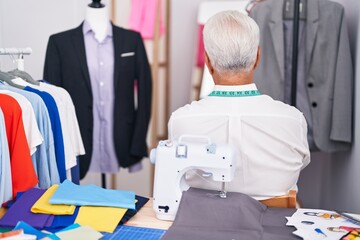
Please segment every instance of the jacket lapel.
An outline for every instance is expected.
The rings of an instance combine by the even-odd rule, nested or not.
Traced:
[[[123,36],[122,31],[120,28],[116,28],[112,23],[113,32],[113,36],[114,52],[114,64],[115,62],[114,71],[114,86],[116,90],[117,88],[119,79],[118,75],[119,76],[120,67],[121,53],[123,50]]]
[[[284,49],[283,18],[282,20],[283,12],[282,14],[283,9],[282,4],[283,6],[283,1],[280,1],[276,0],[278,1],[273,1],[273,3],[271,11],[271,15],[269,23],[272,41],[275,52],[276,58],[281,76],[281,81],[284,81]]]
[[[306,68],[307,74],[309,71],[312,58],[311,58],[313,50],[317,32],[319,19],[319,1],[317,0],[310,0],[312,1],[307,1],[308,6],[307,11],[306,35]]]
[[[84,38],[82,30],[83,23],[77,28],[76,28],[72,36],[72,40],[73,42],[76,55],[78,58],[83,74],[85,78],[86,84],[91,92],[91,86],[89,72],[87,64],[86,53],[85,49]]]

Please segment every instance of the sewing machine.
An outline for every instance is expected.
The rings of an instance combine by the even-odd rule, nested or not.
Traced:
[[[222,188],[219,193],[219,197],[226,198],[225,183],[233,180],[236,167],[235,150],[229,145],[216,145],[211,143],[210,139],[206,137],[192,136],[187,135],[180,137],[178,141],[172,141],[168,140],[159,142],[157,148],[153,149],[150,154],[150,160],[155,166],[155,172],[153,198],[153,208],[158,219],[165,220],[174,220],[180,201],[183,191],[189,190],[189,186],[186,182],[185,177],[185,173],[191,169],[202,170],[205,174],[210,175],[214,181],[222,182]],[[184,142],[185,138],[192,141]]]

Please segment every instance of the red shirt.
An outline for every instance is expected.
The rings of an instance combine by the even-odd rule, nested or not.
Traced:
[[[2,110],[4,115],[6,132],[7,137],[10,156],[10,160],[12,179],[12,185],[13,197],[15,197],[18,192],[22,192],[27,190],[33,187],[37,184],[38,180],[33,166],[27,141],[25,134],[23,122],[22,117],[22,112],[20,107],[17,101],[12,97],[5,94],[0,94],[0,106]]]

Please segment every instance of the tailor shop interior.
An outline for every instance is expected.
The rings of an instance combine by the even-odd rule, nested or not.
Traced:
[[[357,1],[335,0],[82,0],[0,0],[0,239],[297,239],[359,239],[360,209],[359,173],[360,165],[359,89],[360,71],[359,58],[360,5]]]

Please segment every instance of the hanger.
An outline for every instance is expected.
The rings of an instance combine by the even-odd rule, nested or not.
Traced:
[[[100,2],[102,1],[100,0],[92,0],[92,3],[88,4],[89,7],[94,8],[102,8],[106,6]]]
[[[266,0],[252,0],[246,5],[245,10],[249,15],[252,10],[257,4],[262,2]]]
[[[284,0],[283,7],[283,19],[288,20],[292,20],[294,19],[294,15],[295,1],[293,0]],[[306,20],[307,8],[307,0],[300,0],[299,3],[299,20]]]
[[[15,77],[10,74],[5,72],[1,72],[0,70],[0,81],[4,82],[11,86],[16,88],[23,89],[24,87],[19,85],[12,82],[12,78],[13,80],[14,78]]]
[[[18,69],[14,69],[14,70],[7,72],[11,75],[17,77],[19,77],[23,79],[27,82],[35,85],[40,85],[40,83],[39,82],[34,80],[31,76],[31,75],[24,71]]]

